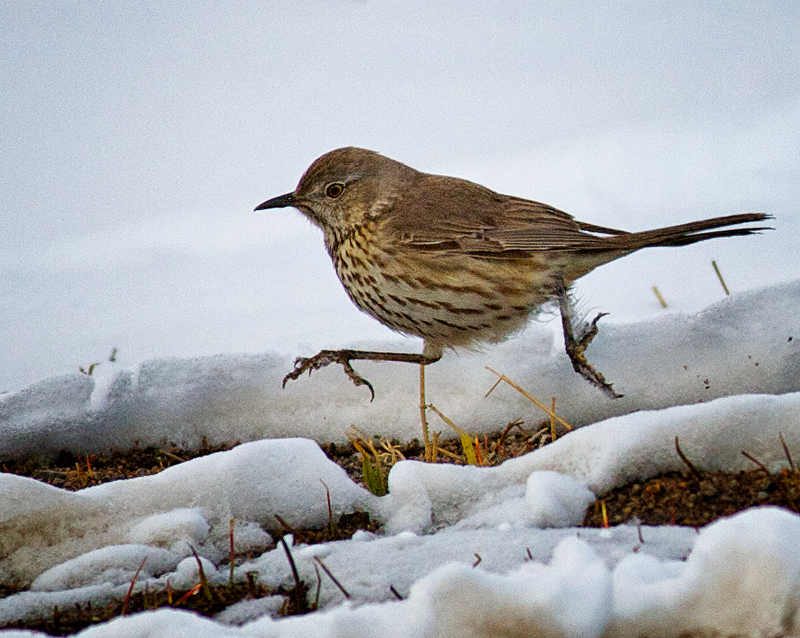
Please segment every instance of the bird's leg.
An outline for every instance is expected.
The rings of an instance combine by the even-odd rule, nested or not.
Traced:
[[[560,310],[566,350],[575,371],[604,392],[611,398],[620,398],[625,395],[618,394],[614,391],[611,384],[607,382],[602,374],[596,370],[586,359],[584,352],[598,331],[597,322],[608,313],[599,313],[590,323],[578,318],[573,301],[562,282],[558,287],[556,293]]]
[[[425,453],[425,460],[429,462],[434,461],[434,451],[429,437],[428,424],[426,414],[427,406],[425,394],[425,369],[426,363],[420,363],[419,388],[420,401],[419,405]]]
[[[431,356],[423,354],[366,351],[346,349],[342,350],[323,350],[311,358],[299,357],[295,360],[294,369],[284,377],[282,384],[284,388],[287,381],[297,379],[306,371],[310,374],[313,370],[317,370],[333,363],[341,364],[346,374],[356,386],[366,385],[371,393],[371,402],[374,398],[374,389],[371,383],[365,379],[355,371],[350,362],[356,360],[364,360],[413,363],[423,366],[438,361],[441,355],[437,356]],[[424,372],[421,372],[421,383],[424,383]],[[424,401],[424,388],[421,388],[421,396]]]

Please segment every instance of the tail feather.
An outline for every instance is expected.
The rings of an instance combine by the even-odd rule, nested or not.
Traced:
[[[625,234],[621,234],[606,238],[608,248],[617,243],[621,249],[631,251],[646,247],[663,246],[683,246],[714,238],[749,235],[773,228],[766,226],[739,228],[728,228],[711,232],[701,232],[741,224],[765,221],[774,218],[769,215],[761,213],[748,213],[714,218],[647,231]]]

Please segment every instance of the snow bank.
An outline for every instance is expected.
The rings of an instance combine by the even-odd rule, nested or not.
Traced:
[[[750,467],[739,451],[743,448],[776,470],[786,463],[777,433],[782,432],[790,450],[800,447],[800,392],[781,396],[743,396],[616,417],[572,433],[543,448],[491,468],[401,461],[391,469],[388,496],[377,498],[358,487],[308,439],[280,439],[253,443],[184,463],[155,476],[119,481],[71,493],[20,477],[1,475],[0,576],[5,582],[31,583],[31,590],[0,600],[0,622],[51,613],[52,606],[88,602],[101,605],[123,595],[142,558],[148,557],[136,588],[192,585],[197,579],[197,567],[188,545],[198,548],[210,581],[225,583],[226,572],[217,568],[227,551],[228,520],[235,517],[237,551],[260,549],[262,556],[236,566],[237,580],[254,571],[267,588],[290,585],[292,576],[282,548],[273,549],[264,529],[276,530],[275,512],[297,527],[322,526],[329,520],[323,482],[330,488],[335,515],[359,507],[383,523],[385,536],[360,531],[350,540],[293,548],[301,579],[316,582],[315,557],[320,557],[349,591],[349,601],[327,581],[322,583],[319,614],[275,622],[275,601],[229,613],[232,619],[252,620],[236,636],[359,636],[383,626],[391,636],[462,635],[469,626],[473,635],[495,636],[511,630],[569,636],[650,634],[667,636],[676,622],[687,631],[702,629],[750,633],[761,627],[771,632],[792,630],[800,585],[800,563],[792,557],[800,537],[800,517],[774,508],[760,508],[710,526],[699,535],[691,528],[621,526],[610,530],[575,529],[596,492],[628,480],[683,466],[674,449],[674,437],[697,466],[707,470]],[[85,635],[127,636],[166,636],[185,624],[183,614],[161,610],[85,631]],[[727,595],[751,599],[753,607],[730,609],[723,603]],[[200,634],[220,625],[211,620],[193,620]],[[406,598],[397,603],[391,587]]]
[[[417,367],[400,364],[357,363],[356,368],[376,386],[376,400],[370,404],[367,389],[353,387],[337,365],[290,383],[281,391],[281,379],[291,368],[290,358],[265,355],[221,355],[197,359],[148,361],[132,372],[109,362],[98,365],[91,376],[80,374],[45,380],[26,389],[0,396],[0,458],[64,448],[87,452],[172,441],[196,448],[204,435],[211,442],[293,436],[339,441],[352,423],[368,432],[408,440],[419,436]],[[800,314],[800,281],[728,298],[696,316],[675,315],[634,325],[604,325],[588,352],[589,358],[626,397],[611,401],[574,373],[549,325],[535,324],[520,336],[480,354],[450,354],[427,370],[428,399],[463,427],[475,432],[502,428],[511,419],[541,420],[541,412],[509,387],[500,387],[486,399],[484,395],[497,378],[483,368],[489,365],[543,399],[570,397],[558,403],[558,413],[575,426],[634,411],[695,403],[733,394],[760,393],[778,394],[800,390],[800,336],[795,318]],[[361,344],[386,349],[388,344]]]
[[[795,550],[800,538],[800,517],[777,508],[762,507],[713,523],[699,534],[693,551],[686,560],[665,560],[640,552],[628,556],[612,568],[585,539],[571,535],[559,541],[548,561],[518,559],[516,567],[498,572],[495,566],[451,563],[441,566],[416,582],[404,600],[360,605],[340,604],[324,612],[278,620],[265,616],[235,629],[186,612],[169,609],[145,612],[86,629],[80,638],[166,638],[178,635],[289,638],[312,635],[316,638],[353,638],[377,636],[399,638],[475,636],[479,638],[519,635],[579,637],[644,635],[673,637],[687,631],[751,636],[789,634],[800,630],[800,561]],[[644,528],[645,538],[649,539],[650,528]],[[645,549],[650,539],[638,548]]]
[[[301,579],[317,583],[316,558],[321,558],[350,594],[349,600],[322,575],[318,614],[277,620],[281,597],[235,604],[213,620],[170,609],[138,614],[84,630],[85,637],[249,636],[396,636],[673,636],[685,631],[766,636],[800,632],[799,516],[776,508],[755,508],[702,529],[624,525],[609,529],[576,528],[595,495],[625,482],[684,467],[674,448],[677,436],[684,453],[702,470],[751,468],[743,449],[777,472],[787,465],[779,433],[797,459],[800,446],[800,357],[795,334],[800,282],[728,300],[697,316],[606,329],[592,346],[592,359],[613,380],[630,384],[626,399],[609,402],[576,376],[545,340],[537,344],[538,358],[510,343],[483,356],[502,359],[492,364],[541,396],[568,390],[575,400],[558,411],[575,423],[598,412],[609,418],[570,433],[550,445],[492,468],[400,461],[390,470],[388,495],[378,498],[359,487],[308,438],[267,439],[190,461],[153,476],[114,482],[72,493],[21,477],[0,473],[0,581],[31,588],[0,600],[0,623],[51,616],[53,606],[102,605],[125,596],[131,578],[146,557],[134,589],[191,586],[198,580],[194,546],[212,583],[226,583],[229,521],[234,518],[236,550],[257,556],[236,566],[235,578],[241,582],[252,572],[265,587],[292,586],[292,575],[285,555],[268,533],[279,531],[276,513],[296,528],[327,525],[327,485],[335,515],[361,508],[382,524],[382,535],[359,531],[349,540],[291,548]],[[49,380],[2,399],[3,451],[101,448],[105,446],[208,434],[212,440],[309,432],[330,439],[354,419],[364,429],[392,436],[416,435],[416,370],[403,377],[402,366],[375,366],[361,370],[376,382],[378,397],[371,406],[338,370],[324,371],[273,394],[264,388],[282,376],[284,362],[268,357],[216,357],[199,361],[150,361],[134,373],[109,366],[97,373]],[[486,400],[480,398],[492,380],[471,369],[478,357],[432,365],[429,398],[455,420],[477,424],[491,411],[495,419],[529,415],[534,408],[508,387],[500,387]],[[535,387],[529,367],[544,375]]]
[[[125,547],[124,554],[130,554],[130,544],[148,543],[166,547],[176,554],[178,560],[190,555],[189,542],[203,555],[217,562],[228,553],[229,520],[235,519],[239,552],[268,547],[273,541],[263,530],[280,529],[276,514],[296,528],[320,527],[328,523],[326,484],[331,494],[331,505],[336,516],[357,509],[373,512],[380,518],[378,498],[352,482],[341,467],[331,462],[314,442],[306,439],[280,439],[255,442],[180,464],[153,476],[111,482],[72,493],[51,487],[31,479],[0,473],[0,550],[0,581],[28,584],[43,571],[93,549],[110,546]],[[75,563],[77,571],[85,570],[83,563]]]

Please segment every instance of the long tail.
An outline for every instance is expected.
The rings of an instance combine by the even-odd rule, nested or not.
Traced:
[[[630,233],[583,224],[581,229],[586,231],[612,234],[613,236],[604,238],[605,250],[616,248],[627,251],[633,251],[644,247],[663,246],[683,246],[713,238],[748,235],[773,229],[767,226],[736,228],[725,228],[725,227],[768,220],[774,217],[761,213],[750,213],[725,216],[647,231]],[[711,232],[701,232],[724,227],[724,230],[715,230]]]

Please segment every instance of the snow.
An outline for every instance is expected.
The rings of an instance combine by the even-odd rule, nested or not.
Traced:
[[[282,386],[280,381],[291,368],[290,356],[260,355],[222,355],[192,359],[161,359],[144,362],[133,371],[118,363],[102,363],[90,376],[79,373],[47,379],[19,391],[0,395],[0,414],[4,435],[0,458],[66,447],[86,452],[160,443],[165,439],[196,447],[204,436],[212,443],[273,437],[305,436],[320,441],[342,441],[352,423],[370,434],[390,435],[407,440],[419,436],[417,399],[418,373],[415,365],[357,362],[355,368],[376,386],[376,399],[370,403],[368,389],[355,388],[336,365]],[[483,398],[497,378],[484,367],[499,371],[540,397],[570,397],[556,410],[569,424],[578,426],[612,416],[746,393],[778,394],[800,390],[800,339],[796,318],[800,313],[800,280],[729,297],[694,315],[675,314],[641,323],[600,325],[600,334],[590,346],[590,360],[626,397],[615,401],[606,400],[572,370],[552,323],[535,323],[519,336],[481,353],[452,353],[426,370],[427,399],[457,424],[478,431],[491,431],[514,419],[539,420],[542,414],[526,399],[504,384]],[[433,428],[447,428],[432,414]],[[370,344],[366,347],[391,348],[394,344]]]
[[[580,391],[549,348],[514,359],[508,350],[500,355],[505,373],[544,396],[543,388],[569,387],[570,404],[556,408],[577,424],[601,410],[607,417],[569,433],[547,446],[492,468],[400,461],[390,469],[387,495],[380,498],[355,485],[309,436],[325,438],[337,416],[348,416],[356,396],[382,436],[417,434],[387,412],[415,402],[415,388],[402,385],[408,370],[399,365],[369,368],[379,394],[372,406],[348,383],[334,383],[338,370],[299,380],[288,393],[264,389],[286,370],[284,359],[227,357],[147,362],[135,371],[107,366],[106,377],[95,386],[93,374],[50,379],[2,398],[7,456],[31,451],[82,450],[176,437],[175,425],[183,422],[215,439],[268,437],[177,465],[156,475],[113,482],[71,493],[22,477],[0,473],[0,580],[30,588],[0,600],[0,622],[46,616],[57,606],[121,599],[141,564],[135,588],[191,587],[199,581],[195,548],[211,583],[226,583],[229,523],[234,518],[236,551],[257,555],[235,567],[237,581],[254,572],[265,587],[292,586],[292,577],[284,551],[270,537],[282,533],[276,514],[298,529],[328,523],[327,486],[334,515],[362,509],[382,525],[381,533],[359,532],[350,540],[303,546],[287,536],[301,578],[315,587],[319,557],[349,592],[349,599],[322,574],[318,613],[279,619],[280,597],[237,603],[211,620],[171,609],[143,612],[82,631],[80,636],[321,636],[673,635],[698,630],[747,635],[800,632],[800,564],[795,551],[800,539],[800,516],[774,507],[757,507],[699,529],[624,525],[607,530],[578,527],[597,494],[630,481],[685,467],[675,451],[675,438],[698,469],[733,471],[753,467],[742,449],[776,472],[787,465],[779,435],[792,451],[800,448],[800,353],[793,330],[800,311],[800,281],[730,297],[699,314],[602,329],[588,352],[604,371],[622,351],[617,383],[635,388],[624,400],[610,401],[595,390]],[[492,377],[474,358],[457,360],[428,389],[438,399],[466,382],[484,391],[465,395],[460,418],[505,404],[494,425],[529,407],[504,385],[483,399]],[[649,367],[629,354],[648,351]],[[302,437],[287,437],[291,422]]]
[[[528,478],[525,491],[525,501],[527,508],[527,524],[542,528],[579,526],[582,522],[588,507],[597,499],[593,492],[570,476],[551,471],[533,471]]]
[[[611,624],[612,635],[674,635],[704,627],[713,627],[723,635],[776,635],[797,632],[797,610],[800,603],[800,560],[791,547],[800,541],[800,518],[780,508],[764,507],[708,525],[700,535],[684,568],[677,572],[672,565],[661,565],[645,555],[632,555],[625,558],[614,572],[615,609],[617,613]]]
[[[701,471],[752,468],[742,449],[776,472],[787,465],[778,435],[800,459],[800,283],[797,266],[800,135],[798,11],[792,2],[764,6],[624,3],[620,11],[585,2],[488,6],[473,1],[457,12],[429,3],[286,3],[286,7],[196,2],[175,11],[147,0],[126,8],[10,4],[0,27],[5,86],[0,223],[0,461],[32,453],[89,453],[149,445],[245,442],[234,449],[183,463],[158,474],[71,492],[0,472],[0,582],[30,587],[0,600],[0,622],[51,616],[53,608],[123,599],[139,566],[135,590],[196,585],[195,549],[211,582],[226,583],[230,520],[237,552],[253,556],[235,567],[237,581],[254,572],[265,586],[292,585],[276,514],[297,528],[328,524],[327,485],[335,515],[361,508],[382,524],[381,533],[359,532],[350,540],[303,547],[287,537],[301,577],[315,588],[320,557],[351,594],[349,600],[322,574],[319,613],[279,619],[283,597],[241,601],[211,619],[169,608],[139,613],[81,631],[82,638],[569,636],[779,635],[800,633],[800,516],[776,508],[758,507],[699,529],[626,525],[602,530],[577,527],[587,506],[606,489],[683,466],[674,441]],[[500,372],[549,405],[576,430],[550,445],[490,469],[401,461],[390,470],[388,495],[378,498],[356,485],[316,445],[344,439],[352,424],[368,434],[409,440],[419,434],[416,366],[361,363],[355,368],[376,386],[374,403],[334,366],[280,387],[294,357],[336,346],[419,351],[419,340],[399,338],[354,308],[339,285],[318,233],[297,212],[253,213],[256,203],[291,189],[316,155],[348,143],[375,149],[424,171],[462,176],[502,192],[547,202],[591,223],[635,231],[736,212],[763,211],[775,216],[771,233],[640,252],[591,272],[574,286],[582,312],[609,312],[586,356],[625,397],[612,402],[574,373],[564,354],[558,323],[545,313],[509,342],[477,352],[450,353],[427,370],[427,400],[468,432],[493,431],[520,417],[530,425],[543,419],[541,411],[505,383],[485,397]],[[709,263],[715,259],[734,294],[725,296]],[[670,304],[662,310],[650,289],[655,284]],[[453,434],[431,413],[431,428]],[[43,636],[13,629],[4,636]]]

